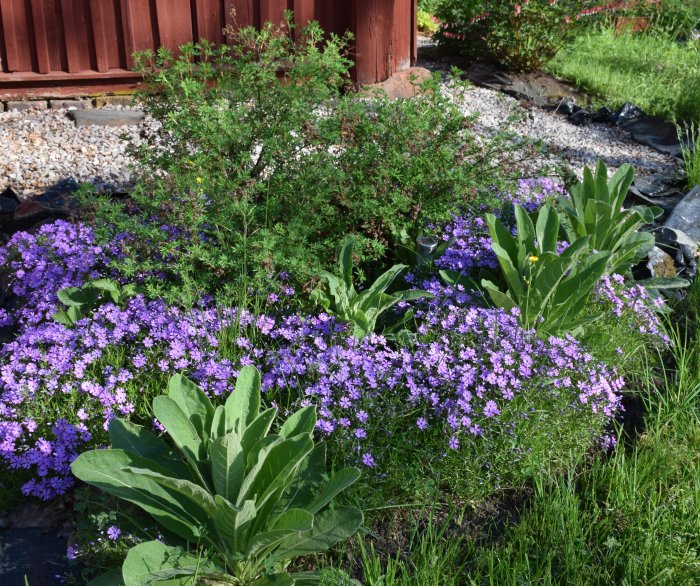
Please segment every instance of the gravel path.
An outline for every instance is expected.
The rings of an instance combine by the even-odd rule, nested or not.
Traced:
[[[79,128],[68,118],[66,109],[48,110],[33,110],[23,112],[15,111],[0,113],[0,144],[2,148],[0,155],[0,192],[9,187],[22,196],[39,192],[63,179],[72,177],[79,182],[90,182],[103,189],[118,190],[128,185],[130,176],[128,168],[129,160],[125,153],[126,142],[119,137],[126,135],[131,138],[138,138],[139,126],[106,127],[102,126],[88,126]]]
[[[9,187],[24,196],[39,192],[61,180],[72,177],[79,182],[90,182],[105,190],[118,190],[128,187],[130,177],[124,137],[137,139],[140,126],[113,127],[89,126],[79,128],[68,118],[66,110],[32,110],[24,112],[0,112],[0,192]],[[488,134],[503,126],[506,119],[514,114],[517,120],[510,128],[520,134],[542,141],[550,154],[523,170],[532,171],[542,164],[564,158],[575,172],[580,175],[584,164],[591,165],[602,158],[612,170],[624,163],[632,163],[641,175],[679,167],[678,161],[632,141],[627,130],[602,124],[592,124],[582,127],[574,126],[563,116],[529,105],[522,106],[516,99],[492,90],[474,87],[459,97],[461,109],[467,114],[479,113],[478,129]],[[450,63],[443,60],[436,62],[421,60],[418,65],[435,70],[448,70]],[[451,90],[445,81],[446,92]],[[422,39],[421,46],[428,44]]]

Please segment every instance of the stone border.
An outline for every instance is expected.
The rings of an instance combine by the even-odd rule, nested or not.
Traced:
[[[102,108],[108,106],[130,106],[133,102],[133,95],[117,95],[115,96],[100,96],[90,99],[49,99],[0,101],[0,113],[14,111],[26,111],[32,109],[44,110],[49,109],[81,109]]]

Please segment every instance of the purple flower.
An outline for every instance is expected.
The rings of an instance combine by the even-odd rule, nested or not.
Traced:
[[[114,541],[118,540],[122,532],[121,531],[117,526],[110,526],[107,530],[107,535],[110,540]]]

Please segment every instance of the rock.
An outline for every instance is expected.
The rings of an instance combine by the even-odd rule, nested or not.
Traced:
[[[655,246],[650,252],[648,256],[647,266],[652,278],[675,278],[677,275],[676,266],[672,257],[658,247]]]
[[[49,108],[54,109],[83,109],[92,108],[92,102],[88,100],[70,100],[59,99],[55,100],[49,100]]]
[[[103,96],[95,98],[95,106],[98,108],[102,108],[106,106],[122,106],[127,107],[133,104],[133,95],[122,95],[120,96]]]
[[[676,274],[692,279],[697,272],[698,242],[695,241],[682,231],[671,228],[663,228],[656,234],[657,246],[663,251],[672,257],[676,268]]]
[[[664,227],[674,229],[682,232],[696,242],[700,242],[700,186],[696,186],[677,205],[664,225]]]
[[[0,113],[4,112],[5,110],[5,104],[2,102],[0,102]]]
[[[144,113],[140,111],[120,110],[73,110],[68,113],[69,117],[75,121],[76,127],[95,126],[117,126],[138,125],[144,120]]]
[[[33,101],[8,101],[6,105],[8,111],[25,111],[33,109],[44,110],[48,108],[47,102],[43,100],[37,100]]]
[[[431,73],[426,69],[419,67],[413,67],[396,73],[383,82],[364,86],[370,93],[374,90],[382,90],[391,100],[412,97],[420,93],[420,86],[423,82],[431,77]]]

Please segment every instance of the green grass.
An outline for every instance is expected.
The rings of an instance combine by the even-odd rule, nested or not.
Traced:
[[[682,149],[682,155],[688,183],[691,188],[696,185],[700,185],[700,124],[696,125],[694,122],[688,125],[686,132],[688,140],[688,146]],[[679,135],[684,134],[679,129]]]
[[[700,47],[698,43],[683,45],[661,35],[645,34],[622,34],[617,36],[611,27],[598,31],[592,31],[584,34],[558,53],[548,65],[548,70],[556,76],[569,81],[603,100],[609,106],[615,108],[626,102],[632,102],[649,114],[663,116],[670,120],[700,121]]]

